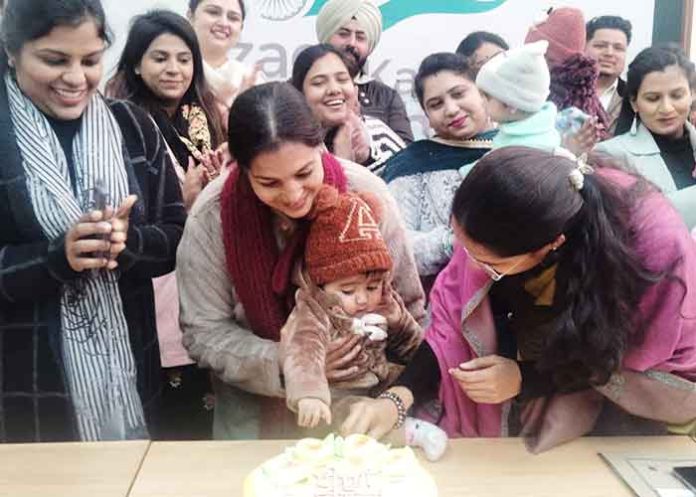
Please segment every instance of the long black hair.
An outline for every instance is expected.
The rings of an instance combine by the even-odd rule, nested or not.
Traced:
[[[8,63],[6,51],[13,56],[18,55],[25,43],[42,37],[48,34],[55,28],[61,26],[77,26],[86,20],[93,20],[97,27],[99,37],[109,45],[111,41],[110,31],[107,24],[103,7],[100,0],[63,0],[59,2],[52,2],[45,0],[8,0],[4,6],[0,31],[0,38],[2,42],[0,49],[0,72],[5,73]]]
[[[315,118],[303,95],[289,83],[281,82],[273,82],[255,86],[240,94],[235,100],[230,110],[228,128],[228,143],[230,152],[242,169],[248,170],[254,158],[262,153],[278,150],[283,143],[289,142],[300,143],[310,147],[316,147],[322,143],[323,135],[321,127]]]
[[[547,325],[546,344],[537,367],[551,372],[557,385],[563,389],[585,384],[600,385],[607,383],[611,374],[619,369],[627,345],[641,342],[653,316],[642,316],[637,312],[641,298],[650,287],[665,278],[672,268],[658,274],[646,268],[634,247],[636,235],[631,225],[631,214],[638,200],[650,187],[642,178],[634,177],[635,184],[627,191],[622,190],[602,174],[584,175],[584,185],[579,192],[570,181],[570,172],[578,166],[571,160],[544,151],[522,147],[504,147],[483,157],[457,190],[453,204],[453,220],[470,238],[502,257],[507,257],[537,251],[564,234],[567,240],[556,255],[558,264],[554,304],[561,302],[559,316]]]
[[[107,93],[110,97],[128,100],[144,108],[155,116],[163,112],[162,101],[154,94],[136,71],[149,47],[156,38],[163,34],[171,34],[181,39],[191,51],[193,62],[193,77],[191,85],[181,99],[180,105],[189,104],[197,104],[202,108],[206,115],[211,133],[211,138],[213,149],[223,141],[220,116],[215,105],[215,100],[206,83],[203,66],[203,60],[197,38],[189,22],[183,17],[171,11],[165,10],[154,10],[133,19],[123,51],[117,67],[117,72],[107,85]]]
[[[650,47],[641,51],[629,65],[621,112],[617,121],[616,132],[617,136],[629,131],[635,118],[639,118],[633,109],[631,103],[637,98],[640,87],[645,77],[652,72],[664,71],[668,66],[677,66],[682,70],[689,84],[693,89],[696,73],[694,65],[677,45],[663,45]]]

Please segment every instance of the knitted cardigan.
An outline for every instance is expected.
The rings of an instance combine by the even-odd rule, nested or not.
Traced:
[[[78,434],[70,395],[66,383],[61,351],[60,293],[63,283],[80,278],[81,274],[71,269],[66,258],[63,238],[49,243],[34,213],[8,107],[5,85],[0,85],[0,156],[4,157],[0,171],[0,338],[0,442],[49,442],[78,440]],[[138,195],[138,201],[131,214],[126,250],[119,256],[119,287],[129,330],[130,342],[138,373],[138,388],[149,425],[153,422],[160,388],[160,365],[154,314],[151,278],[170,272],[174,267],[176,249],[182,233],[186,215],[175,173],[167,157],[161,136],[148,116],[137,108],[123,102],[109,102],[110,108],[121,128],[130,192]]]
[[[451,257],[453,236],[449,225],[452,201],[456,190],[464,178],[459,173],[459,167],[475,162],[492,148],[491,139],[495,136],[495,132],[486,132],[469,141],[458,143],[449,141],[421,140],[413,143],[387,162],[383,176],[392,194],[399,202],[399,206],[407,228],[408,237],[416,258],[419,275],[424,276],[436,275],[447,263]]]

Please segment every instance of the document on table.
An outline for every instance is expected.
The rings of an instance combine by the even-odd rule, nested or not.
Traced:
[[[696,495],[684,486],[674,475],[672,471],[677,466],[689,466],[696,465],[696,458],[693,454],[681,456],[668,456],[662,457],[658,454],[649,456],[623,453],[600,453],[600,455],[634,492],[639,497],[696,497]]]

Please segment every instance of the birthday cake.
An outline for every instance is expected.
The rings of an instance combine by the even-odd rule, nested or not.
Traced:
[[[330,435],[325,439],[302,439],[279,455],[261,464],[245,479],[243,497],[406,497],[410,496],[427,497],[437,497],[437,489],[433,479],[420,464],[413,451],[409,447],[393,449],[365,435],[352,435],[346,438]]]

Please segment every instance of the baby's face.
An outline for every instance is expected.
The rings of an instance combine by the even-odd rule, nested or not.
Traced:
[[[346,314],[353,317],[358,317],[375,311],[381,303],[385,277],[384,273],[378,274],[360,274],[344,278],[325,284],[323,288],[325,292],[337,296],[341,306]]]
[[[499,100],[487,94],[483,93],[487,104],[488,113],[491,120],[497,123],[504,123],[517,120],[515,114],[512,113],[510,108]]]

